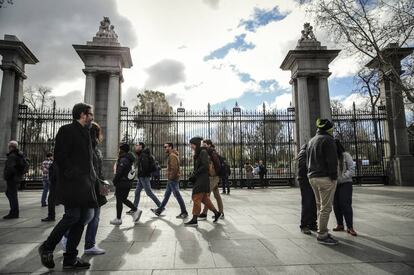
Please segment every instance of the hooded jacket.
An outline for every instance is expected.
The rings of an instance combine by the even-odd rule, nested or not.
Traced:
[[[132,184],[130,180],[128,178],[128,174],[130,171],[135,160],[135,158],[131,152],[120,155],[117,161],[116,170],[113,182],[117,189],[118,188],[126,189],[131,188]]]
[[[180,178],[180,167],[179,154],[177,150],[173,149],[169,154],[168,156],[167,167],[167,179],[170,181],[178,181]]]
[[[353,182],[353,177],[355,174],[355,165],[351,155],[348,152],[344,152],[342,157],[342,161],[339,161],[338,166],[338,184],[344,183]],[[342,169],[341,167],[342,164]]]
[[[307,159],[308,177],[311,178],[328,177],[332,180],[337,180],[338,176],[338,166],[337,151],[335,141],[333,137],[327,132],[322,130],[318,130],[316,135],[309,141],[306,153],[307,155]]]
[[[151,159],[152,157],[149,148],[144,148],[141,152],[137,154],[138,156],[137,162],[138,172],[138,177],[151,177],[151,172],[152,174],[151,167]]]

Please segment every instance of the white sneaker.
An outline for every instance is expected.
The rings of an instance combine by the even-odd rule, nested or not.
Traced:
[[[60,242],[62,249],[64,253],[66,252],[67,238],[64,236],[63,236]]]
[[[111,220],[110,223],[110,224],[115,225],[121,225],[122,224],[122,220],[120,219],[114,218],[116,219]]]
[[[133,220],[134,222],[138,222],[142,214],[142,210],[137,209],[137,210],[133,215]]]
[[[101,255],[106,253],[107,252],[103,249],[102,249],[95,245],[91,248],[90,249],[86,249],[84,250],[84,254],[89,255]]]

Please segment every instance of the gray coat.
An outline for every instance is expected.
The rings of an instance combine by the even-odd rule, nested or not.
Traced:
[[[338,177],[337,182],[338,184],[351,182],[353,181],[352,179],[355,174],[355,165],[351,155],[347,152],[343,152],[343,161],[339,161],[338,164]],[[342,162],[342,170],[341,172],[340,166]]]

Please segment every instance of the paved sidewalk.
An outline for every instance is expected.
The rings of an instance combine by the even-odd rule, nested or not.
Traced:
[[[80,249],[80,255],[92,264],[91,270],[85,273],[106,274],[233,274],[381,274],[414,274],[414,188],[392,187],[354,187],[354,222],[358,237],[353,237],[343,233],[333,233],[340,241],[340,245],[333,247],[323,246],[317,243],[314,236],[307,236],[300,233],[298,225],[300,218],[300,189],[292,188],[241,190],[233,190],[231,196],[224,196],[225,219],[214,225],[211,220],[199,222],[199,228],[186,228],[175,217],[179,212],[178,204],[172,196],[163,217],[155,218],[149,208],[155,207],[143,191],[140,208],[144,210],[140,223],[134,226],[130,216],[124,216],[124,222],[120,227],[110,226],[109,221],[115,216],[115,201],[112,195],[109,203],[103,207],[98,235],[99,246],[107,250],[106,255],[90,257],[83,256],[83,240]],[[40,208],[40,192],[28,191],[19,193],[21,209],[21,219],[8,221],[0,220],[0,273],[44,273],[48,270],[41,266],[37,251],[38,246],[48,235],[55,223],[43,223],[39,220],[46,216],[47,208]],[[55,252],[56,272],[62,272],[62,252],[59,246]],[[5,215],[8,209],[7,199],[1,193],[0,198],[0,214]],[[190,212],[191,210],[190,199],[191,191],[186,189],[182,194]],[[330,228],[336,225],[333,213],[331,213]],[[57,217],[61,217],[62,209],[58,207]],[[156,191],[157,196],[162,197],[163,191]]]

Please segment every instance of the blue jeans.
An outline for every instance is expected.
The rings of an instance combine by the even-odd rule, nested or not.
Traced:
[[[181,211],[181,213],[187,213],[187,212],[184,201],[179,191],[179,189],[178,182],[174,181],[168,181],[165,192],[163,201],[159,207],[160,209],[164,209],[171,195],[172,192],[176,199],[179,204]]]
[[[78,253],[77,248],[81,239],[85,224],[88,224],[93,217],[93,208],[69,208],[65,207],[65,212],[62,218],[59,222],[54,228],[47,239],[44,243],[45,251],[53,251],[64,235],[66,234],[67,238],[66,253],[64,253],[64,264],[67,263],[71,264],[75,261]]]
[[[137,186],[135,192],[134,206],[138,208],[138,207],[140,200],[140,196],[142,189],[144,189],[146,193],[154,202],[157,206],[158,208],[161,204],[161,203],[153,192],[151,188],[150,177],[139,177],[138,179]]]
[[[49,179],[43,179],[43,190],[41,200],[41,205],[44,206],[47,204],[47,196],[49,189]]]
[[[96,208],[94,208],[94,215],[92,219],[88,224],[85,237],[85,249],[89,249],[95,246],[96,242],[96,236],[99,223],[100,219],[100,207]]]

